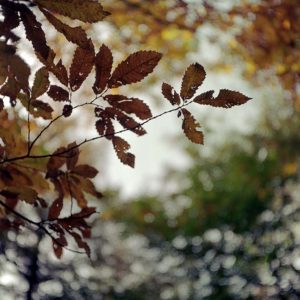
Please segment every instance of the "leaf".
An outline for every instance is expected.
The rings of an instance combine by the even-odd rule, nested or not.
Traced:
[[[67,150],[68,150],[66,153],[67,159],[66,161],[67,165],[67,169],[69,170],[73,170],[78,161],[79,155],[79,149],[77,146],[76,142],[72,142],[67,146]]]
[[[196,63],[189,66],[186,71],[183,78],[181,88],[180,95],[184,100],[192,98],[199,86],[201,85],[205,78],[206,74],[204,69],[200,64]]]
[[[63,247],[61,246],[53,239],[52,241],[53,245],[53,250],[55,255],[58,259],[61,258],[63,251]]]
[[[115,133],[113,124],[112,123],[111,119],[100,116],[100,118],[96,121],[95,125],[98,132],[100,136],[105,135],[105,136],[107,139],[111,139],[114,134]]]
[[[96,213],[96,208],[94,207],[84,207],[81,211],[72,215],[72,218],[87,218],[91,216],[92,214]]]
[[[88,256],[89,258],[90,256],[90,249],[87,243],[83,241],[81,236],[77,233],[73,231],[68,231],[73,237],[77,244],[79,248],[84,249],[86,253]]]
[[[112,140],[115,151],[119,159],[122,163],[131,167],[134,168],[135,162],[135,156],[131,153],[130,153],[126,151],[130,149],[130,145],[123,139],[117,136],[114,136]]]
[[[103,114],[108,118],[116,119],[123,127],[124,128],[129,130],[140,136],[146,134],[146,130],[137,122],[132,118],[125,114],[121,111],[120,110],[113,107],[108,107],[104,110]]]
[[[110,14],[103,10],[102,5],[96,1],[90,0],[35,0],[39,7],[43,7],[51,11],[68,17],[72,19],[77,19],[82,21],[91,23],[100,21]]]
[[[67,40],[76,44],[82,48],[88,48],[89,46],[89,41],[85,32],[82,28],[78,26],[76,27],[71,27],[68,25],[62,22],[53,15],[51,14],[46,10],[40,7],[40,9],[46,17],[49,22],[54,26],[56,30],[60,32],[65,36]]]
[[[57,219],[59,216],[63,207],[63,196],[62,198],[61,196],[56,199],[55,199],[49,209],[48,215],[48,219],[52,220],[53,219]]]
[[[225,89],[221,89],[218,95],[214,99],[213,95],[213,91],[210,91],[202,94],[196,97],[195,96],[194,102],[199,104],[208,105],[216,107],[230,108],[230,107],[243,104],[252,99],[239,92]]]
[[[31,11],[31,10],[24,5],[19,5],[20,16],[25,28],[26,36],[28,40],[30,40],[32,44],[34,49],[43,59],[47,61],[50,53],[50,49],[47,44],[45,34],[43,30],[42,29],[41,25],[37,20],[35,16]]]
[[[91,47],[87,49],[81,48],[82,47],[77,47],[75,51],[72,63],[70,69],[70,78],[69,78],[71,89],[72,91],[76,91],[81,85],[91,71],[93,66],[95,53],[92,45],[91,43]]]
[[[72,172],[84,177],[93,178],[97,175],[98,171],[98,170],[91,166],[85,164],[83,165],[79,165],[73,168]]]
[[[15,187],[9,187],[4,190],[1,191],[1,193],[4,193],[5,196],[5,192],[13,194],[21,200],[24,201],[29,204],[35,204],[38,196],[37,192],[33,189],[27,186],[21,185],[23,186]]]
[[[39,100],[32,100],[30,103],[32,109],[30,109],[30,113],[34,116],[37,117],[41,117],[45,119],[52,119],[52,114],[53,110],[51,106],[49,104]]]
[[[154,68],[155,68],[162,56],[162,54],[155,51],[140,51],[132,54],[127,57],[127,59],[120,63],[114,71],[108,84],[109,88],[115,88],[124,85],[134,83],[140,81],[146,77],[150,73],[152,73]]]
[[[202,132],[197,130],[197,128],[201,128],[199,124],[194,118],[189,111],[184,108],[180,110],[182,112],[184,117],[182,125],[183,130],[188,139],[190,139],[193,143],[202,144],[203,144],[204,140],[204,137]]]
[[[103,98],[107,101],[114,107],[119,109],[125,112],[130,114],[132,113],[142,120],[145,120],[152,117],[152,114],[150,108],[141,100],[137,98],[127,98],[126,96],[120,95],[107,95]]]
[[[66,69],[64,65],[63,65],[61,60],[59,60],[59,62],[55,65],[53,62],[49,64],[47,64],[47,68],[55,75],[60,82],[66,86],[68,86],[68,80],[69,82],[67,70]]]
[[[42,95],[47,91],[50,84],[49,79],[49,74],[46,68],[47,67],[42,67],[36,72],[34,81],[32,89],[31,97],[35,99],[36,98]]]
[[[65,147],[59,147],[58,149],[54,151],[52,155],[49,159],[47,165],[47,170],[50,171],[56,170],[63,166],[66,161],[66,157],[65,153],[60,155],[57,154],[67,151]]]
[[[71,194],[76,200],[79,207],[83,208],[87,206],[87,201],[84,195],[80,186],[72,180],[71,181],[70,185],[71,187]]]
[[[181,101],[180,97],[173,87],[170,85],[166,83],[163,83],[162,86],[162,93],[165,98],[173,105],[179,105]]]
[[[95,82],[93,86],[93,90],[96,94],[100,94],[105,88],[106,87],[111,74],[111,71],[113,62],[113,58],[112,54],[110,50],[107,46],[103,44],[99,50],[95,58],[96,75]]]
[[[70,101],[69,96],[69,92],[61,87],[56,85],[51,85],[48,92],[46,93],[55,101]]]
[[[70,175],[74,178],[75,177],[79,180],[79,184],[80,186],[83,191],[92,195],[99,199],[103,197],[103,196],[100,192],[96,190],[95,186],[91,180],[87,178],[85,178],[81,176],[75,174]]]

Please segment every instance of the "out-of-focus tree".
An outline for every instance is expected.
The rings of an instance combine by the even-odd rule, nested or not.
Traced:
[[[287,100],[292,100],[297,111],[299,111],[300,100],[299,91],[300,69],[299,59],[300,43],[300,12],[299,1],[295,0],[270,0],[248,1],[238,2],[223,12],[215,10],[214,4],[206,6],[211,23],[224,32],[229,31],[233,36],[226,41],[230,42],[224,44],[222,49],[226,54],[225,48],[228,54],[238,54],[241,59],[239,62],[247,79],[256,81],[258,84],[263,85],[267,82],[280,83],[288,92],[286,96]],[[220,65],[224,64],[230,68],[232,61],[228,59],[229,65],[220,61]]]

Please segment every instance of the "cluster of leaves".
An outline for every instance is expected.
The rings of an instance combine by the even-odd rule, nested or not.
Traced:
[[[101,198],[101,194],[96,189],[91,179],[95,177],[98,171],[94,167],[84,164],[78,164],[80,146],[103,137],[111,142],[118,157],[123,164],[134,167],[135,156],[128,151],[130,147],[129,143],[117,135],[128,130],[139,136],[146,134],[144,124],[166,113],[178,110],[178,117],[183,116],[183,131],[192,142],[203,144],[203,133],[198,130],[199,125],[189,111],[184,107],[192,102],[219,107],[229,107],[246,103],[250,99],[237,91],[221,90],[217,97],[213,97],[213,90],[203,93],[190,100],[205,78],[205,72],[201,64],[193,64],[187,70],[183,78],[180,95],[169,85],[164,83],[162,87],[163,94],[175,108],[156,116],[152,116],[151,110],[143,100],[118,94],[118,88],[141,81],[154,70],[163,55],[155,51],[138,51],[130,55],[113,69],[113,56],[110,48],[103,44],[96,53],[93,42],[80,26],[72,27],[60,19],[58,15],[85,22],[91,23],[103,20],[108,14],[97,1],[67,0],[61,1],[39,0],[19,2],[6,0],[0,3],[4,18],[0,27],[0,35],[4,38],[0,43],[1,71],[0,93],[6,102],[1,99],[2,122],[5,129],[1,130],[1,151],[0,204],[5,209],[2,213],[3,219],[8,220],[18,217],[23,221],[23,226],[27,223],[36,226],[52,238],[54,251],[57,257],[61,257],[63,249],[68,246],[67,236],[72,236],[78,246],[90,256],[90,249],[84,239],[89,238],[91,233],[87,219],[96,211],[94,207],[89,207],[88,197]],[[41,151],[40,138],[57,120],[70,117],[73,111],[86,106],[93,107],[97,136],[80,142],[73,142],[66,146],[61,146],[52,153]],[[76,45],[71,65],[68,69],[49,46],[41,24],[37,18],[41,12],[51,25],[69,41]],[[35,55],[42,65],[36,72],[32,85],[29,80],[31,69],[16,52],[19,38],[14,31],[21,23],[24,27],[27,39],[31,42]],[[95,69],[95,79],[91,89],[95,96],[92,100],[77,104],[73,103],[72,95],[82,87],[93,69]],[[39,206],[48,211],[48,218],[34,221],[17,211],[17,204],[22,201],[35,206]],[[39,117],[50,122],[32,137],[32,123]],[[15,112],[13,121],[9,117],[9,106],[16,111],[21,107],[27,111],[27,121]],[[71,200],[70,216],[64,217],[66,198]],[[78,212],[73,211],[73,200],[76,200]],[[55,103],[64,103],[61,111]],[[27,135],[20,133],[26,127]]]

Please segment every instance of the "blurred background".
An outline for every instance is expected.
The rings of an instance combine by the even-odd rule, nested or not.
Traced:
[[[205,132],[205,145],[200,147],[191,144],[182,134],[176,115],[169,114],[145,125],[148,135],[139,139],[129,133],[124,135],[132,146],[132,152],[137,155],[136,167],[132,170],[120,163],[111,148],[105,141],[96,142],[83,147],[83,160],[96,166],[100,171],[94,182],[106,196],[95,204],[101,214],[93,220],[93,236],[89,243],[92,249],[92,259],[66,251],[62,259],[58,261],[49,250],[50,241],[41,232],[27,231],[19,233],[11,231],[0,233],[0,298],[5,300],[16,299],[122,299],[135,300],[142,299],[300,299],[300,230],[299,137],[300,87],[300,0],[275,0],[173,1],[103,0],[103,7],[112,14],[99,24],[84,25],[98,48],[103,42],[112,49],[116,62],[121,60],[134,51],[150,49],[162,52],[164,56],[155,72],[141,83],[121,90],[126,95],[137,96],[149,104],[155,114],[170,108],[161,95],[161,84],[166,81],[179,89],[184,72],[189,64],[197,62],[204,66],[207,76],[200,92],[225,88],[239,91],[252,98],[247,104],[229,110],[196,106],[191,108]],[[66,121],[62,132],[57,138],[56,127],[46,141],[48,149],[73,139],[76,131],[79,138],[95,134],[87,115],[75,115]],[[52,47],[68,62],[73,58],[70,54],[73,49],[60,34],[56,34],[48,23],[40,16]],[[20,55],[34,64],[29,43],[21,46]],[[77,99],[89,96],[90,91],[82,89]],[[31,286],[33,275],[37,284]]]

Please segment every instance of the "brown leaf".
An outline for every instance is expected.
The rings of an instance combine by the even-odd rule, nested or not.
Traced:
[[[38,22],[35,16],[31,10],[24,5],[19,5],[20,16],[25,28],[26,35],[27,39],[31,41],[32,44],[34,49],[44,60],[48,60],[49,55],[50,53],[50,49],[47,44],[45,34],[41,26],[40,22]]]
[[[94,196],[99,199],[103,197],[103,196],[100,192],[96,190],[95,186],[91,180],[87,178],[85,178],[81,176],[74,174],[70,175],[74,178],[75,177],[79,180],[79,184],[83,191]]]
[[[71,181],[70,185],[71,187],[71,194],[76,200],[79,207],[83,208],[87,206],[87,201],[84,195],[80,186],[72,180]]]
[[[111,139],[115,132],[114,129],[111,119],[104,116],[99,116],[100,118],[96,121],[95,125],[98,132],[100,136],[105,135],[105,136],[107,139]],[[102,113],[105,114],[105,113],[106,112]]]
[[[194,102],[205,105],[211,105],[209,106],[228,108],[233,107],[231,106],[241,105],[252,99],[239,92],[225,89],[221,89],[217,97],[213,98],[213,91],[210,91],[202,94],[196,97],[195,96]]]
[[[108,84],[109,88],[113,88],[128,84],[134,83],[140,81],[146,77],[150,73],[152,73],[154,68],[155,68],[162,56],[162,54],[155,51],[139,51],[128,56],[127,59],[120,63],[114,71]]]
[[[64,65],[63,65],[61,60],[59,60],[59,62],[55,65],[53,62],[49,64],[47,64],[47,68],[52,72],[63,85],[68,86],[68,74],[66,69]]]
[[[93,178],[97,175],[98,171],[98,170],[93,167],[89,165],[83,164],[85,165],[77,165],[77,166],[73,168],[72,172],[84,177]]]
[[[114,136],[112,140],[114,149],[119,159],[123,164],[128,165],[133,168],[134,168],[135,162],[135,156],[131,153],[130,153],[126,151],[130,149],[130,145],[123,139],[117,136]]]
[[[63,197],[57,197],[59,198],[55,199],[49,209],[48,215],[48,219],[52,220],[53,219],[57,219],[59,216],[63,207]]]
[[[66,161],[66,155],[65,153],[60,155],[57,154],[67,151],[65,147],[60,147],[51,155],[54,155],[49,158],[47,165],[47,170],[49,171],[56,170],[63,166]]]
[[[51,11],[68,17],[72,19],[77,19],[82,21],[91,23],[100,21],[110,14],[103,10],[102,5],[96,1],[92,0],[63,0],[65,1],[59,0],[34,0],[39,6],[40,8],[43,7]]]
[[[162,86],[162,93],[165,98],[173,105],[179,105],[181,101],[180,97],[173,87],[170,85],[166,83],[163,83]]]
[[[87,255],[90,257],[90,249],[87,243],[83,241],[81,236],[77,233],[73,231],[68,231],[73,237],[77,244],[79,248],[84,249]]]
[[[69,144],[67,148],[68,150],[67,154],[66,152],[67,159],[66,164],[67,162],[67,169],[69,170],[73,170],[75,166],[78,161],[79,155],[79,149],[76,144],[76,142],[73,142]]]
[[[54,26],[56,30],[60,32],[65,36],[67,40],[76,44],[82,48],[88,48],[89,46],[89,42],[86,34],[84,30],[80,27],[71,27],[68,25],[62,22],[53,15],[51,14],[46,10],[41,7],[40,8],[40,9],[46,17],[49,22]]]
[[[93,90],[96,94],[100,94],[105,88],[106,87],[111,74],[111,71],[113,62],[113,58],[112,54],[110,50],[107,46],[103,44],[100,48],[95,58],[96,76],[95,82],[93,86]]]
[[[137,122],[132,118],[125,114],[121,111],[120,110],[113,107],[108,107],[104,110],[103,114],[108,118],[116,119],[123,127],[124,128],[129,130],[140,136],[141,136],[147,133],[146,132],[144,128]]]
[[[53,250],[56,257],[59,259],[61,258],[63,251],[63,247],[59,244],[57,243],[55,239],[52,239]]]
[[[183,78],[181,88],[180,95],[184,100],[192,98],[199,86],[201,85],[205,78],[206,74],[204,69],[200,64],[196,63],[189,66],[186,71]]]
[[[70,69],[70,79],[69,77],[71,89],[72,91],[76,91],[80,87],[91,71],[94,63],[94,55],[95,57],[94,49],[92,43],[91,44],[90,48],[84,48],[78,47],[75,51],[72,63]]]
[[[20,186],[18,187],[9,187],[2,191],[3,192],[7,191],[5,192],[11,193],[16,195],[18,199],[24,201],[29,204],[33,204],[32,205],[36,203],[38,195],[36,191],[34,189],[27,186]]]
[[[193,143],[202,144],[203,144],[204,140],[204,137],[202,132],[196,129],[201,127],[200,126],[199,124],[194,118],[189,111],[184,108],[180,110],[182,111],[184,117],[182,125],[183,130],[188,139],[190,139]]]
[[[94,207],[84,207],[81,211],[72,215],[72,218],[87,218],[89,217],[96,212],[96,208]]]
[[[103,98],[107,101],[114,107],[123,111],[130,114],[132,113],[142,120],[145,120],[152,117],[152,114],[150,108],[141,100],[137,98],[127,98],[126,96],[120,95],[107,95]]]
[[[41,117],[45,119],[51,119],[53,110],[51,106],[49,104],[39,100],[30,100],[27,94],[19,93],[18,96],[19,99],[22,104],[26,109],[27,110],[29,109],[30,114],[31,114],[35,117]]]
[[[49,74],[46,68],[47,67],[42,67],[36,72],[34,81],[32,89],[31,97],[34,99],[42,95],[47,91],[50,84],[49,79]]]
[[[56,85],[51,85],[48,92],[46,93],[55,101],[70,101],[69,96],[69,92],[61,87]]]

